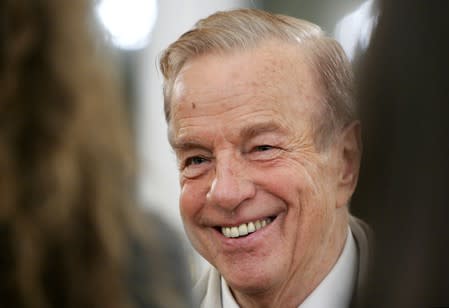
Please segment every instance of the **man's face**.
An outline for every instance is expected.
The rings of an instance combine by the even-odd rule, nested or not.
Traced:
[[[183,68],[175,82],[172,100],[172,115],[169,128],[171,141],[179,161],[181,190],[180,207],[185,229],[191,241],[200,254],[219,270],[233,290],[254,293],[282,288],[298,279],[311,279],[328,264],[329,251],[336,247],[336,228],[342,226],[341,217],[346,217],[347,210],[344,204],[349,196],[341,198],[338,183],[339,157],[335,146],[322,151],[317,151],[312,130],[313,114],[317,113],[321,94],[309,65],[304,61],[298,46],[268,42],[253,50],[222,54],[205,55],[189,61]]]

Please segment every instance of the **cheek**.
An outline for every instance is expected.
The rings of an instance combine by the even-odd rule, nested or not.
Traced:
[[[314,187],[312,177],[307,170],[302,164],[292,160],[287,161],[283,161],[274,166],[263,170],[259,175],[260,182],[264,189],[281,198],[288,204],[297,204],[302,198],[312,194]]]
[[[197,209],[199,202],[195,202],[196,199],[194,195],[196,194],[194,189],[192,189],[192,185],[186,184],[182,186],[180,196],[179,204],[182,218],[185,220],[192,216],[197,210]]]
[[[193,247],[205,258],[209,260],[210,255],[208,254],[209,240],[201,224],[201,219],[204,214],[206,195],[205,191],[197,181],[186,181],[181,188],[180,201],[180,211],[184,226],[184,229]]]
[[[306,205],[310,203],[317,204],[316,206],[324,206],[328,203],[327,198],[332,196],[334,192],[332,191],[330,183],[331,183],[334,176],[330,171],[332,166],[326,164],[317,154],[310,157],[303,157],[289,160],[289,165],[287,178],[291,179],[292,184],[298,193],[298,196],[303,203],[304,201]]]
[[[309,161],[288,160],[277,166],[265,171],[261,180],[261,186],[272,194],[282,199],[287,206],[288,215],[287,226],[295,225],[294,229],[301,229],[302,236],[310,236],[315,223],[326,219],[328,208],[331,203],[329,199],[329,192],[326,188],[326,180],[319,171],[320,168],[315,164]]]
[[[197,180],[187,180],[182,184],[179,203],[180,207],[181,215],[184,221],[192,220],[201,210],[205,202],[206,194],[207,192]]]

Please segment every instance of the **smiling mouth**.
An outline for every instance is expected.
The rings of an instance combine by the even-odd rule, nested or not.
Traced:
[[[270,224],[276,217],[269,217],[267,218],[258,220],[246,223],[241,224],[237,226],[227,227],[219,227],[216,229],[220,229],[222,234],[226,237],[229,238],[237,238],[246,236],[252,233],[256,232]]]

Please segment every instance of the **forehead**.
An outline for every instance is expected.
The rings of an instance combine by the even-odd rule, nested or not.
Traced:
[[[249,113],[253,116],[264,117],[280,117],[290,121],[299,120],[315,109],[320,97],[314,74],[307,61],[305,51],[296,45],[271,41],[249,50],[239,50],[231,52],[202,55],[186,63],[175,81],[173,89],[170,125],[173,132],[193,118],[216,120],[222,115],[226,114],[231,117],[233,112],[237,115],[243,113]]]

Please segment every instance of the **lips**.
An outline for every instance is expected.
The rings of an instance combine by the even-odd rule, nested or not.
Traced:
[[[249,223],[244,223],[237,226],[225,227],[221,227],[221,232],[225,237],[230,238],[237,238],[241,237],[246,236],[251,233],[257,232],[259,230],[265,227],[273,221],[273,218],[269,217],[263,219],[247,222]]]

